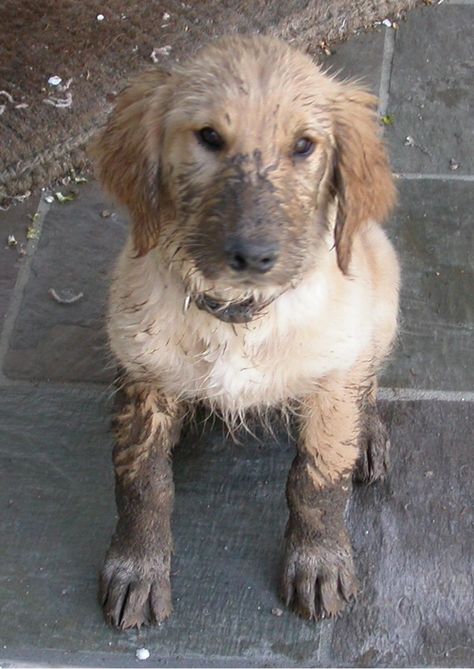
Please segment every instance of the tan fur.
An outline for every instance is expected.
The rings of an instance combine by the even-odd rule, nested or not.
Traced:
[[[375,113],[377,102],[375,97],[353,86],[349,85],[334,103],[335,133],[339,164],[340,178],[343,183],[343,193],[340,199],[340,214],[336,227],[336,241],[339,266],[344,272],[348,271],[351,253],[351,241],[358,228],[368,220],[384,221],[391,211],[395,202],[396,193],[385,150],[378,137],[379,132]]]
[[[307,466],[309,474],[314,484],[319,488],[332,484],[351,473],[359,455],[358,441],[359,427],[359,414],[363,385],[360,373],[349,378],[339,378],[335,375],[322,383],[319,392],[304,402],[305,417],[301,434],[302,450],[310,455]]]
[[[143,255],[156,243],[158,218],[152,208],[157,205],[156,191],[159,163],[157,147],[158,137],[154,132],[155,124],[163,113],[163,107],[160,103],[165,88],[166,75],[157,69],[153,69],[146,72],[132,85],[120,95],[112,118],[99,143],[92,148],[91,155],[97,157],[98,175],[104,186],[115,195],[119,202],[128,208],[134,224],[133,230],[135,249],[139,255]],[[153,125],[147,120],[150,115],[154,116]]]
[[[134,222],[132,243],[127,246],[118,264],[112,292],[109,331],[113,352],[134,378],[159,379],[165,393],[189,400],[205,400],[227,417],[242,416],[249,407],[265,407],[312,395],[320,382],[331,383],[329,374],[341,375],[368,359],[375,369],[388,350],[396,328],[398,285],[398,266],[392,247],[376,223],[387,216],[393,204],[395,192],[385,153],[376,128],[374,97],[352,84],[342,84],[322,74],[309,58],[273,40],[233,40],[211,47],[189,65],[168,76],[158,70],[148,71],[120,96],[115,113],[96,146],[100,177],[106,186],[129,208]],[[176,239],[180,240],[174,208],[176,181],[158,184],[158,171],[173,176],[196,151],[189,128],[218,122],[232,126],[235,153],[261,150],[263,164],[271,164],[276,150],[289,140],[285,136],[312,94],[314,98],[314,128],[319,134],[319,161],[304,176],[300,175],[287,201],[313,197],[311,178],[326,163],[316,196],[321,204],[328,198],[330,164],[336,163],[337,214],[333,208],[331,228],[317,249],[308,249],[309,267],[304,265],[295,287],[284,286],[283,294],[266,311],[265,315],[248,325],[233,327],[197,310],[193,304],[187,313],[183,309],[189,289],[206,289],[231,298],[246,291],[233,289],[224,277],[220,286],[201,277],[188,257],[176,263]],[[261,80],[271,78],[275,59],[280,61],[283,74],[263,101],[249,83],[257,76],[252,63],[268,51],[275,52],[271,63],[262,62]],[[213,197],[212,180],[216,172],[212,155],[203,155],[195,181]],[[275,182],[279,188],[295,167],[286,163],[277,165]],[[231,74],[228,82],[215,60],[218,54]],[[282,288],[271,285],[256,289],[264,297]],[[336,453],[327,460],[326,475],[340,456]],[[161,226],[168,245],[157,246]],[[268,109],[273,110],[274,125],[269,123]],[[347,432],[355,428],[349,418]],[[251,44],[253,59],[246,57]],[[207,88],[214,81],[216,88]]]
[[[115,463],[118,473],[139,489],[150,449],[156,439],[164,450],[175,441],[178,422],[173,407],[203,402],[234,425],[251,409],[262,412],[273,406],[294,405],[300,418],[299,453],[289,479],[290,518],[283,589],[285,602],[300,597],[294,607],[308,617],[320,615],[295,584],[297,570],[305,570],[314,590],[321,564],[331,564],[345,584],[345,600],[355,591],[352,560],[342,516],[348,487],[336,494],[333,487],[347,481],[359,455],[362,413],[368,401],[373,408],[371,423],[379,436],[378,453],[384,454],[385,436],[375,412],[375,376],[393,341],[397,323],[399,272],[396,255],[380,224],[394,205],[395,189],[374,113],[375,98],[352,83],[341,83],[323,73],[310,58],[271,38],[230,38],[210,46],[191,61],[167,74],[154,70],[146,73],[123,93],[95,148],[99,175],[106,187],[129,209],[133,223],[131,236],[117,263],[110,298],[108,330],[112,351],[135,388],[133,406],[120,417]],[[276,263],[268,273],[250,275],[230,268],[226,248],[236,237],[255,247],[271,241],[278,250]],[[262,307],[249,323],[225,322],[199,307],[199,295],[231,305],[250,298]],[[331,509],[336,496],[334,523],[325,511],[326,528],[332,540],[315,547],[314,506]],[[224,140],[218,152],[202,144],[199,131],[212,126]],[[302,136],[314,142],[314,151],[303,159],[294,152],[295,144]],[[106,596],[111,620],[117,620],[120,596],[113,592]],[[326,585],[322,613],[341,610],[343,601],[331,602]],[[129,437],[133,420],[141,424],[137,439]],[[141,383],[145,391],[143,402],[137,399]],[[164,397],[167,410],[158,408]],[[133,568],[140,572],[141,557]],[[122,543],[128,545],[124,529]]]

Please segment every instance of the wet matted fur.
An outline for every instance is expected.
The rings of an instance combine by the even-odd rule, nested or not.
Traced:
[[[315,619],[340,613],[357,590],[350,543],[343,516],[353,477],[370,482],[385,474],[388,440],[376,410],[376,373],[391,347],[397,324],[399,273],[395,252],[380,225],[395,204],[395,187],[377,124],[375,98],[356,85],[327,77],[309,57],[272,38],[230,38],[207,47],[189,62],[167,73],[155,68],[144,73],[121,96],[95,147],[99,175],[106,188],[129,210],[132,223],[130,238],[117,264],[111,292],[108,328],[111,347],[121,369],[114,458],[119,519],[101,576],[101,597],[107,621],[124,629],[164,619],[171,611],[170,571],[173,488],[170,456],[188,409],[202,402],[234,426],[250,412],[290,406],[298,416],[297,452],[287,482],[289,512],[281,581],[281,598],[302,616]]]

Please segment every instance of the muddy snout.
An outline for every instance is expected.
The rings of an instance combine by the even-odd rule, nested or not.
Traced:
[[[207,207],[202,208],[197,231],[189,250],[204,278],[222,281],[230,285],[283,285],[290,280],[296,264],[292,258],[294,247],[290,240],[292,225],[279,193],[269,179],[257,176],[252,178],[234,169],[229,174],[224,174]]]

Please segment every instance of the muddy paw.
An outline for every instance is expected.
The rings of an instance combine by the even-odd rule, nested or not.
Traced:
[[[349,543],[342,545],[337,545],[332,549],[319,546],[292,545],[291,540],[287,546],[283,569],[281,585],[281,595],[284,602],[298,614],[305,618],[317,620],[326,617],[336,617],[341,614],[350,600],[357,594],[357,580],[355,574],[352,553]]]
[[[370,484],[385,477],[387,473],[389,465],[389,452],[390,444],[388,433],[379,416],[376,407],[371,407],[368,411],[365,418],[365,423],[362,430],[360,441],[360,455],[353,476],[355,482]]]
[[[168,617],[172,611],[169,569],[164,567],[162,562],[158,567],[156,562],[150,563],[133,558],[126,558],[118,556],[107,555],[100,577],[100,600],[106,622],[112,626],[123,630],[130,628],[159,623]]]

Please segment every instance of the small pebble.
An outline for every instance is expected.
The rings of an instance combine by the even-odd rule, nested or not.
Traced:
[[[103,21],[105,17],[104,16],[103,14],[98,14],[96,18],[97,18],[97,21]]]
[[[150,656],[150,652],[145,648],[141,648],[136,650],[136,658],[139,660],[147,660]]]
[[[271,612],[273,616],[280,617],[283,615],[283,610],[279,608],[275,607],[276,608],[272,608]]]
[[[61,77],[57,76],[51,76],[48,80],[48,84],[52,86],[58,86],[61,82],[62,81]]]

